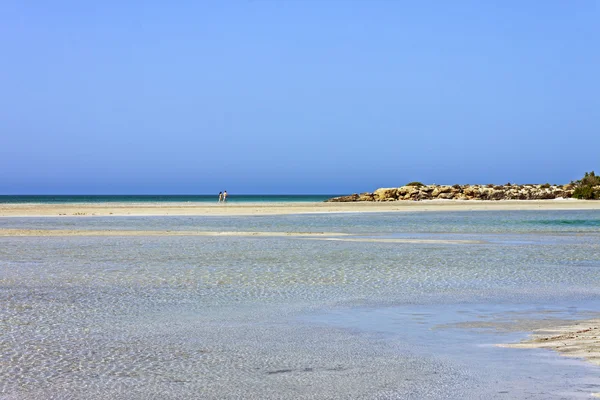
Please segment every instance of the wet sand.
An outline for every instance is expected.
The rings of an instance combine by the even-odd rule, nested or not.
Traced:
[[[447,211],[502,210],[600,210],[600,201],[570,200],[530,200],[486,201],[474,200],[470,201],[450,200],[429,200],[421,201],[330,203],[321,202],[295,203],[236,203],[232,201],[226,204],[208,203],[78,203],[60,204],[0,204],[0,217],[81,216],[201,216],[269,215],[359,212],[402,212]]]
[[[565,356],[585,359],[597,365],[600,365],[600,319],[589,320],[567,323],[550,328],[544,328],[535,330],[533,335],[528,339],[519,343],[509,344],[501,344],[497,346],[503,347],[527,349],[538,349],[540,348],[554,350]]]

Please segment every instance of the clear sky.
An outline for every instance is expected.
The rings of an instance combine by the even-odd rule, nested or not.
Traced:
[[[0,194],[209,194],[225,189],[231,194],[291,193],[352,193],[399,185],[416,180],[426,183],[565,183],[600,165],[600,1],[584,0],[497,1],[305,0],[250,1],[2,0],[0,4]]]

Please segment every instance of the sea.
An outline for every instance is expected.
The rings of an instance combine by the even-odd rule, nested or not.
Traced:
[[[520,342],[535,329],[600,316],[600,212],[592,211],[483,211],[313,214],[268,216],[171,216],[1,217],[0,229],[110,230],[107,236],[0,236],[0,399],[585,399],[600,391],[600,368],[584,360],[565,357],[550,350],[502,348],[496,344]],[[165,236],[119,236],[118,231],[275,232],[281,236],[247,235]],[[294,233],[324,233],[319,236],[298,236]],[[57,198],[61,202],[87,200]]]
[[[15,204],[22,203],[29,204],[33,203],[46,204],[92,203],[205,203],[209,203],[218,201],[218,194],[210,195],[205,194],[201,195],[0,195],[0,204]],[[309,202],[321,202],[333,197],[341,196],[338,194],[296,195],[288,195],[236,194],[228,193],[227,201],[238,203],[251,203],[280,202],[286,203]]]

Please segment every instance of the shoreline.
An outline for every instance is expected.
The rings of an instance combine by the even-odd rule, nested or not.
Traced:
[[[496,346],[505,348],[526,349],[541,349],[552,350],[558,353],[562,356],[581,359],[600,367],[600,319],[596,318],[569,322],[558,324],[550,328],[536,329],[525,339],[518,343],[509,343],[497,344]],[[600,397],[600,394],[595,394],[596,397]]]
[[[81,203],[54,204],[43,203],[16,203],[0,205],[0,217],[22,217],[125,216],[237,216],[342,213],[399,212],[482,211],[558,210],[600,210],[600,201],[588,200],[425,200],[419,201],[354,202],[346,203],[308,202],[297,203],[276,202],[212,204],[200,203]]]

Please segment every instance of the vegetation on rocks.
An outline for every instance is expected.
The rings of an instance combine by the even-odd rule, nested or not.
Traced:
[[[595,199],[600,201],[600,176],[595,175],[594,171],[586,172],[583,178],[573,183],[575,187],[573,194],[574,198],[590,200]]]
[[[401,187],[380,188],[371,193],[352,194],[327,200],[329,202],[383,201],[417,200],[532,200],[572,198],[591,200],[593,199],[600,200],[600,178],[592,171],[579,180],[565,185],[546,184],[529,184],[521,185],[513,183],[502,185],[489,184],[485,185],[426,185],[420,182],[411,182]]]

